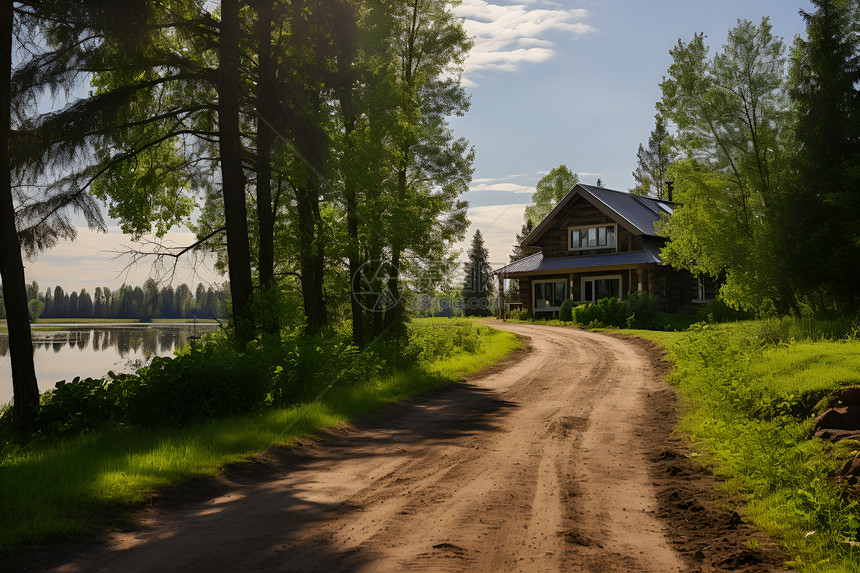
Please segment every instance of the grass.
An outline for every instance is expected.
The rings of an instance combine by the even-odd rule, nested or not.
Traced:
[[[472,354],[461,353],[353,386],[336,386],[319,401],[287,408],[265,410],[260,414],[227,418],[171,429],[115,429],[62,441],[55,439],[31,443],[26,450],[7,451],[0,464],[0,552],[7,553],[24,545],[68,538],[105,525],[101,520],[106,510],[126,507],[143,502],[161,489],[199,477],[217,475],[226,465],[243,461],[273,445],[289,445],[299,438],[313,435],[321,429],[349,420],[355,415],[430,389],[457,381],[503,359],[522,344],[513,334],[485,328],[479,331],[482,341],[479,352]],[[416,321],[421,326],[435,326],[431,322]]]
[[[860,551],[856,544],[860,530],[860,506],[845,496],[845,487],[831,478],[841,465],[860,448],[858,442],[829,443],[810,436],[811,417],[821,408],[820,399],[842,387],[860,384],[860,342],[850,337],[838,339],[837,333],[851,334],[844,322],[781,319],[777,325],[770,321],[751,321],[721,325],[694,326],[689,332],[624,331],[662,343],[677,368],[668,380],[678,388],[682,403],[682,418],[678,429],[702,455],[700,459],[725,479],[724,490],[747,503],[743,513],[747,519],[780,541],[791,560],[787,565],[805,572],[860,572]]]

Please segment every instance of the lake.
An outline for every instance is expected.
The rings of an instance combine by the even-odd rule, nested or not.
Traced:
[[[61,331],[33,330],[35,368],[41,392],[52,389],[58,380],[71,380],[75,377],[103,377],[108,371],[121,372],[131,372],[156,356],[172,356],[175,349],[183,347],[195,331],[195,327],[190,323],[170,324],[52,324],[51,327],[64,327]],[[12,401],[11,360],[9,354],[8,335],[0,333],[0,405]],[[217,330],[217,324],[197,324],[196,331],[198,335]]]

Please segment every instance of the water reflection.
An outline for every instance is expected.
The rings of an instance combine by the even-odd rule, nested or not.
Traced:
[[[184,347],[195,332],[191,325],[119,325],[115,326],[75,325],[61,331],[33,331],[34,360],[40,389],[44,391],[53,387],[57,380],[70,380],[76,376],[85,377],[102,377],[110,370],[116,372],[131,371],[142,362],[148,361],[155,356],[171,356],[176,348]],[[0,404],[11,401],[12,395],[8,335],[0,334]],[[214,331],[218,325],[197,325],[197,334]]]
[[[76,338],[78,346],[78,349],[82,351],[87,349],[89,345],[91,331],[90,330],[76,333]]]

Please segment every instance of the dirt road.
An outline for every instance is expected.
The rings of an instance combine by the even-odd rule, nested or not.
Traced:
[[[157,503],[143,513],[140,524],[132,532],[113,534],[106,545],[81,550],[64,561],[55,571],[529,571],[670,572],[690,570],[668,543],[665,523],[657,519],[656,500],[641,430],[647,396],[663,385],[636,344],[599,334],[534,325],[508,324],[497,326],[530,338],[530,349],[516,362],[469,381],[384,410],[384,415],[350,426],[321,444],[273,454],[262,475],[246,475],[221,484],[217,495],[204,500]]]

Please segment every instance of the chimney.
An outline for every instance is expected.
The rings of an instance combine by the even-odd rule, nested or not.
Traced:
[[[672,180],[667,180],[666,183],[667,189],[668,201],[672,202],[673,200],[673,191],[674,181]]]

